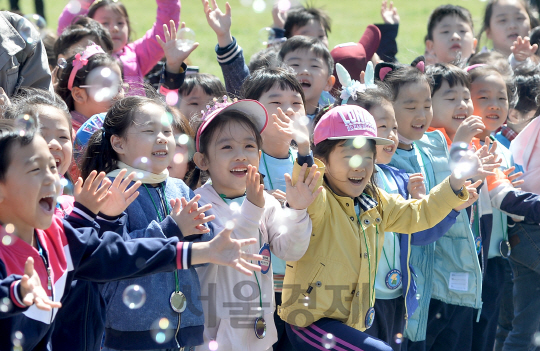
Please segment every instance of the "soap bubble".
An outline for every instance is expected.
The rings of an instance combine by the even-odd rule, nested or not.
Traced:
[[[440,319],[441,317],[441,313],[436,313],[435,317],[436,319]]]
[[[170,323],[167,318],[163,317],[163,318],[158,319],[152,323],[151,327],[150,332],[154,341],[159,344],[165,343],[171,340],[174,335],[174,329],[169,329]]]
[[[265,11],[266,7],[267,6],[265,1],[263,0],[254,0],[252,4],[252,6],[253,10],[257,13],[261,13]]]
[[[190,139],[189,135],[185,134],[181,134],[178,138],[178,144],[183,145],[187,145],[190,140]]]
[[[109,101],[118,95],[122,88],[121,79],[115,71],[108,67],[101,66],[94,69],[89,73],[86,80],[87,84],[79,87],[87,88],[90,95],[96,102]]]
[[[209,343],[209,349],[213,351],[218,350],[218,345],[217,341],[213,340],[212,339]]]
[[[449,153],[450,165],[450,169],[453,169],[455,175],[458,179],[467,178],[471,175],[471,173],[476,166],[476,160],[472,157],[475,153],[469,149],[467,144],[463,142],[452,144]]]
[[[307,126],[310,122],[310,119],[306,116],[302,116],[298,119],[298,123],[303,126]]]
[[[418,300],[422,297],[421,296],[420,294],[416,294],[415,296],[416,300]]]
[[[13,237],[10,235],[4,235],[1,240],[3,245],[8,246],[12,244],[13,242]]]
[[[288,229],[289,228],[285,225],[280,225],[278,228],[279,233],[283,234],[287,233]]]
[[[14,351],[17,347],[17,350],[22,350],[22,345],[24,342],[24,336],[22,332],[20,331],[15,331],[12,336],[12,343],[14,347]]]
[[[245,7],[249,7],[252,6],[253,0],[240,0],[240,4]]]
[[[137,172],[136,176],[138,179],[142,179],[144,178],[144,174],[141,172]]]
[[[179,97],[178,96],[178,92],[176,91],[171,91],[166,94],[166,101],[169,106],[173,106],[177,104],[178,102]]]
[[[128,308],[133,309],[137,309],[143,306],[145,302],[146,298],[146,294],[144,288],[138,285],[129,285],[124,291],[122,297],[124,303]]]
[[[26,43],[30,44],[30,45],[34,43],[35,39],[32,36],[33,29],[29,26],[25,26],[25,27],[20,28],[18,32],[25,41]]]
[[[269,27],[265,27],[260,30],[259,29],[258,37],[260,42],[265,46],[271,44],[275,39],[276,34],[273,28]]]
[[[63,178],[60,180],[60,184],[62,187],[66,187],[69,183],[67,179]]]
[[[182,164],[180,163],[184,162],[184,155],[181,153],[177,153],[174,155],[173,162],[176,164]]]
[[[536,334],[535,332],[532,338],[532,342],[534,346],[540,346],[540,332],[536,332]]]
[[[291,6],[291,4],[290,0],[279,0],[277,4],[278,10],[281,11],[285,12],[289,10]]]
[[[28,14],[23,17],[30,21],[35,28],[40,32],[44,30],[46,28],[47,24],[44,18],[41,16],[37,14]]]
[[[28,132],[35,128],[35,120],[31,115],[27,114],[22,114],[17,117],[14,122],[15,128],[19,135],[22,136],[26,135]]]
[[[161,123],[162,125],[167,127],[171,127],[174,120],[174,118],[172,114],[168,112],[165,112],[161,117]]]
[[[57,61],[57,66],[62,69],[65,69],[67,66],[67,62],[65,58],[59,58]]]
[[[11,223],[7,223],[9,224],[6,224],[4,230],[5,228],[6,233],[11,234],[13,234],[15,230],[15,226]]]
[[[327,349],[331,349],[336,345],[336,341],[334,335],[330,333],[326,333],[328,334],[323,335],[322,339],[322,343],[323,347]]]
[[[148,162],[148,158],[144,157],[142,157],[141,160],[142,163],[145,164]]]
[[[363,158],[359,155],[353,155],[349,161],[349,166],[352,168],[357,168],[362,164]]]
[[[394,342],[397,344],[401,344],[403,341],[403,335],[401,333],[397,333],[394,338]]]
[[[363,147],[366,144],[367,140],[365,137],[359,136],[360,137],[356,137],[353,141],[353,147],[357,149],[359,149]]]
[[[195,42],[196,35],[194,31],[192,29],[185,27],[186,28],[181,28],[177,33],[177,37],[176,44],[177,48],[178,48],[185,51],[189,50],[193,45]]]
[[[231,211],[236,212],[240,210],[240,205],[238,203],[234,202],[232,202],[229,206]]]
[[[7,297],[4,297],[0,302],[0,312],[5,313],[9,312],[11,310],[12,306],[11,300]]]
[[[225,225],[225,228],[231,230],[233,230],[235,226],[235,222],[231,220],[228,220]]]
[[[79,11],[80,13],[82,7],[81,3],[77,0],[70,0],[68,4],[67,5],[67,10],[72,14],[79,14]]]

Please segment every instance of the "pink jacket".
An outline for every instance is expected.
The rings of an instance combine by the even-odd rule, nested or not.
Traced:
[[[510,147],[515,163],[521,165],[524,171],[524,175],[520,178],[525,182],[521,187],[524,191],[540,194],[540,182],[538,182],[540,175],[540,118],[537,117],[525,127],[511,143]]]
[[[122,62],[125,82],[130,83],[136,82],[142,83],[144,77],[158,62],[164,55],[163,50],[155,38],[156,34],[164,39],[163,24],[169,24],[170,19],[174,20],[177,27],[179,22],[181,5],[180,0],[157,0],[157,15],[156,20],[152,28],[141,38],[133,42],[128,44],[119,52],[115,53]],[[71,13],[68,8],[69,3],[64,9],[59,19],[57,34],[61,34],[65,27],[69,26],[75,18],[80,15],[86,15],[90,6],[95,0],[81,0],[81,10],[77,13]]]

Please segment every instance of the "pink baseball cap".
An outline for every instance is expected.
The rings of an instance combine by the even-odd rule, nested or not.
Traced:
[[[238,111],[244,113],[249,118],[259,131],[260,134],[266,128],[268,121],[268,113],[264,106],[256,100],[245,99],[230,102],[226,101],[221,103],[217,103],[210,108],[202,117],[202,123],[197,132],[196,139],[196,149],[198,153],[200,150],[200,137],[202,133],[219,114],[226,111]]]
[[[395,143],[391,140],[377,137],[377,127],[373,116],[368,111],[361,107],[354,105],[342,105],[333,108],[323,115],[315,127],[314,132],[314,145],[326,140],[354,139],[358,137],[364,137],[368,139],[374,140],[377,145],[391,145]]]

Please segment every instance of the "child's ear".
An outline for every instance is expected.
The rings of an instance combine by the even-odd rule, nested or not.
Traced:
[[[82,88],[77,87],[73,87],[71,91],[71,95],[75,102],[79,103],[80,104],[87,102],[88,98],[88,96],[86,90]]]
[[[327,83],[323,89],[325,91],[330,91],[333,87],[335,83],[336,79],[333,75],[330,75],[327,81]]]
[[[486,35],[487,39],[492,40],[491,32],[489,28],[485,30]]]
[[[199,169],[206,171],[208,170],[208,163],[206,158],[202,153],[198,152],[196,152],[193,157],[193,160]]]
[[[425,42],[425,46],[427,51],[432,51],[434,43],[432,40],[427,39]]]
[[[125,139],[117,135],[112,135],[110,139],[111,145],[115,152],[122,155],[126,153],[124,142],[125,142]]]

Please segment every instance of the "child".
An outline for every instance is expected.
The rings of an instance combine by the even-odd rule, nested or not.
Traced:
[[[463,180],[457,180],[453,174],[442,184],[433,189],[430,195],[421,200],[406,201],[400,196],[390,195],[374,186],[372,181],[374,162],[376,155],[376,145],[391,145],[393,141],[376,137],[376,127],[372,115],[358,106],[343,105],[329,109],[316,124],[313,137],[315,161],[326,176],[318,182],[324,186],[323,192],[308,209],[314,227],[307,253],[297,262],[288,262],[284,285],[290,287],[283,291],[283,302],[279,309],[279,314],[287,323],[287,332],[296,350],[319,350],[321,344],[367,350],[392,350],[384,342],[366,335],[363,331],[371,326],[376,312],[373,308],[375,300],[374,292],[376,267],[381,256],[384,236],[378,234],[387,231],[409,233],[431,227],[444,218],[452,209],[468,199],[468,192],[462,188]],[[305,141],[299,144],[299,163],[304,158],[311,162],[309,142]],[[301,166],[294,164],[293,181],[300,181],[298,172]]]
[[[141,38],[133,42],[129,43],[131,31],[129,17],[126,9],[122,3],[114,0],[105,0],[99,1],[85,0],[80,2],[80,8],[76,10],[69,8],[74,4],[68,3],[59,18],[58,32],[59,36],[65,27],[69,25],[77,15],[86,15],[102,24],[108,30],[112,37],[114,46],[113,51],[123,64],[125,82],[134,86],[134,90],[139,94],[144,95],[140,86],[143,82],[143,78],[158,62],[163,57],[164,51],[155,36],[165,38],[163,28],[171,19],[178,27],[180,14],[180,0],[157,0],[157,18],[152,28]],[[172,73],[181,73],[177,71]]]
[[[324,46],[328,47],[328,34],[331,30],[331,20],[327,13],[319,8],[311,7],[298,6],[287,11],[285,23],[280,23],[279,19],[274,14],[274,30],[278,29],[278,33],[276,33],[276,37],[281,37],[290,38],[299,35],[316,38],[323,42]],[[279,31],[284,32],[280,35]]]
[[[531,11],[527,3],[523,0],[490,0],[485,9],[482,28],[478,36],[480,40],[484,31],[488,39],[492,41],[493,45],[493,50],[497,51],[508,57],[512,54],[511,48],[518,37],[527,37],[530,30],[538,25],[538,21]]]
[[[436,8],[431,14],[428,21],[428,30],[425,42],[426,50],[436,58],[436,62],[449,63],[458,61],[465,62],[475,53],[477,41],[474,37],[473,26],[473,22],[471,14],[466,8],[455,5],[443,5]]]
[[[187,76],[178,91],[179,98],[178,107],[181,113],[189,120],[198,115],[199,116],[203,114],[200,112],[205,110],[207,105],[211,102],[213,98],[220,98],[226,94],[226,90],[221,81],[216,77],[210,74],[201,73],[197,73]]]
[[[194,132],[187,119],[178,109],[171,107],[171,112],[173,116],[172,125],[173,131],[176,141],[175,153],[171,163],[168,165],[169,176],[175,178],[184,180],[188,178],[190,172],[193,171],[195,165],[191,159],[193,154],[193,148]]]
[[[312,168],[306,181],[292,189],[290,177],[286,176],[286,198],[288,205],[287,211],[283,211],[278,201],[266,193],[257,172],[260,156],[261,139],[260,134],[265,128],[268,122],[267,112],[261,104],[253,100],[240,100],[236,102],[216,103],[204,116],[197,132],[195,162],[200,169],[209,173],[213,181],[196,190],[205,203],[211,203],[217,218],[214,223],[217,228],[226,227],[231,219],[237,221],[233,231],[234,237],[257,238],[263,255],[267,256],[268,263],[260,263],[263,267],[260,275],[255,275],[255,281],[247,281],[234,271],[211,265],[197,269],[203,293],[214,293],[216,300],[212,297],[208,304],[203,305],[205,313],[205,345],[196,349],[204,350],[213,349],[209,342],[214,339],[222,350],[233,350],[243,346],[253,350],[268,350],[277,340],[277,332],[273,322],[274,302],[272,270],[270,262],[270,250],[282,260],[297,259],[303,255],[307,247],[311,230],[311,222],[305,210],[322,189],[315,190],[315,184],[321,175]],[[243,311],[228,311],[227,307],[244,307]],[[304,166],[303,174],[307,172]],[[245,302],[254,300],[251,304]]]
[[[51,335],[54,318],[69,289],[65,289],[75,278],[101,282],[163,271],[171,271],[182,267],[177,257],[182,255],[183,246],[177,239],[124,242],[120,235],[106,231],[100,239],[93,227],[96,214],[108,203],[110,181],[104,180],[105,174],[92,173],[85,183],[79,180],[74,188],[78,203],[65,221],[54,215],[59,182],[54,159],[50,153],[44,139],[31,128],[25,129],[24,135],[13,121],[3,119],[0,123],[0,217],[2,241],[4,245],[0,246],[1,298],[7,309],[2,309],[0,344],[2,349],[10,349],[15,336],[23,349],[46,349]],[[192,264],[202,263],[207,260],[192,246]],[[227,255],[236,251],[236,257],[240,257],[239,246]],[[21,333],[24,337],[17,337],[17,333]],[[144,262],[143,266],[135,262]],[[116,217],[117,213],[109,213]]]

